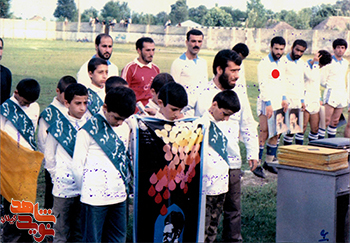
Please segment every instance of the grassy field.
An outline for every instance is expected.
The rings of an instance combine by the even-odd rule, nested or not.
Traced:
[[[59,41],[31,40],[5,39],[4,52],[1,63],[12,71],[13,79],[13,89],[20,80],[24,78],[33,78],[39,81],[41,88],[41,93],[38,101],[42,110],[50,103],[55,95],[55,89],[60,78],[65,75],[71,75],[75,77],[77,72],[82,64],[92,57],[95,53],[93,43],[83,43]],[[276,181],[263,186],[251,187],[242,187],[242,231],[243,239],[247,242],[271,242],[275,241],[276,197],[277,192],[276,187]],[[244,62],[245,66],[249,100],[255,120],[258,121],[256,113],[256,100],[259,93],[257,81],[257,66],[260,60],[267,53],[251,53]],[[184,52],[186,48],[162,47],[157,45],[154,61],[160,68],[161,72],[170,72],[170,68],[172,61]],[[120,70],[129,62],[137,56],[134,45],[128,44],[115,44],[111,61],[117,65]],[[201,50],[200,56],[206,59],[208,63],[209,77],[212,78],[212,62],[214,57],[218,50]],[[37,201],[43,206],[44,175],[41,171],[38,181],[38,194]],[[244,163],[242,167],[245,170],[249,169],[247,163]],[[245,156],[244,146],[241,145],[244,162]],[[338,137],[343,131],[344,127],[338,130]],[[304,61],[313,56],[303,56]],[[219,234],[218,240],[222,239]]]

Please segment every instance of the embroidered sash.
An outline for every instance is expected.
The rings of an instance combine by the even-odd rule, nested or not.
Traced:
[[[37,144],[36,146],[35,135],[35,129],[33,124],[31,120],[27,115],[20,107],[20,106],[13,102],[12,100],[8,99],[2,104],[1,111],[1,115],[2,115],[9,120],[28,143],[29,143],[33,150],[36,150]]]
[[[47,131],[54,137],[70,156],[73,157],[73,155],[75,144],[76,139],[77,131],[69,121],[66,117],[62,116],[62,117],[51,124]]]
[[[209,145],[225,160],[227,164],[229,164],[227,150],[227,139],[226,137],[215,123],[211,121],[210,123],[209,132]]]
[[[89,88],[88,89],[88,106],[87,108],[90,112],[93,115],[97,114],[103,104],[103,100],[100,98],[98,94]]]
[[[120,173],[124,182],[127,191],[128,193],[128,185],[131,179],[131,174],[130,167],[131,163],[129,158],[126,153],[124,143],[120,140],[119,136],[115,133],[109,124],[100,114],[95,114],[91,119],[86,122],[82,128],[86,130],[94,140],[101,148],[110,160],[115,167]]]
[[[40,115],[39,119],[42,118],[51,126],[55,121],[59,120],[64,116],[58,108],[51,104],[49,106],[44,109],[44,110]]]

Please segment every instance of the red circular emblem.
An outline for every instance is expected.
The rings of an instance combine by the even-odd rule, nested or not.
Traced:
[[[279,78],[280,74],[280,72],[276,69],[274,69],[271,74],[274,79],[275,79]]]

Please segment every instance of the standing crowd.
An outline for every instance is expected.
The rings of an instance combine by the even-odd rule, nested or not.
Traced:
[[[264,178],[266,171],[277,173],[274,163],[281,135],[284,145],[297,144],[303,144],[306,127],[310,123],[309,141],[326,137],[334,137],[343,108],[348,105],[348,95],[345,81],[349,62],[343,58],[348,45],[344,39],[336,39],[333,43],[333,55],[324,50],[318,51],[313,58],[305,62],[301,58],[307,48],[307,43],[300,39],[295,40],[288,54],[284,55],[286,43],[283,37],[277,36],[271,40],[270,53],[260,61],[257,73],[260,93],[257,102],[257,111],[259,119],[259,132],[250,107],[245,76],[244,60],[249,54],[249,48],[241,42],[232,48],[219,51],[214,58],[212,69],[213,78],[209,80],[206,60],[198,56],[205,38],[201,31],[193,29],[187,33],[186,42],[187,50],[172,62],[170,74],[162,72],[153,60],[156,45],[150,37],[142,37],[136,41],[137,57],[123,68],[119,77],[119,68],[109,61],[113,50],[113,38],[107,34],[97,35],[95,42],[96,53],[80,67],[76,78],[64,75],[58,82],[55,96],[50,104],[40,115],[37,101],[40,91],[40,85],[35,79],[22,79],[11,97],[11,72],[1,65],[1,131],[5,132],[24,148],[35,150],[33,133],[37,128],[38,148],[44,155],[45,177],[46,181],[45,208],[52,208],[56,218],[54,242],[126,242],[127,201],[133,156],[129,154],[131,143],[130,135],[134,128],[134,113],[170,121],[196,116],[206,128],[211,126],[220,131],[224,138],[226,151],[222,153],[210,145],[208,138],[203,141],[203,192],[206,196],[204,242],[215,242],[221,214],[224,214],[222,238],[226,242],[238,242],[243,240],[241,234],[241,158],[239,141],[243,142],[246,149],[247,159],[252,172],[257,176]],[[32,236],[5,222],[3,233],[3,242],[30,241]],[[299,109],[303,111],[303,127],[294,130],[285,128],[284,117],[288,109]],[[19,114],[28,119],[31,131],[25,131],[11,118]],[[276,135],[269,137],[269,118],[276,117]],[[299,115],[291,112],[290,121],[293,128],[297,128]],[[176,242],[167,231],[162,242]],[[9,214],[10,201],[4,198],[5,214]],[[350,137],[350,122],[345,128],[345,136]],[[0,38],[0,59],[4,44]],[[321,97],[320,85],[326,88]],[[265,147],[266,151],[265,161],[262,161]],[[206,139],[210,129],[206,129]],[[8,107],[14,107],[6,112]]]

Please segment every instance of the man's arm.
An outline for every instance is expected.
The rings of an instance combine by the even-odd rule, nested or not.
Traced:
[[[38,150],[43,153],[45,152],[45,143],[47,136],[47,130],[49,127],[48,123],[42,118],[39,119],[38,130]]]

